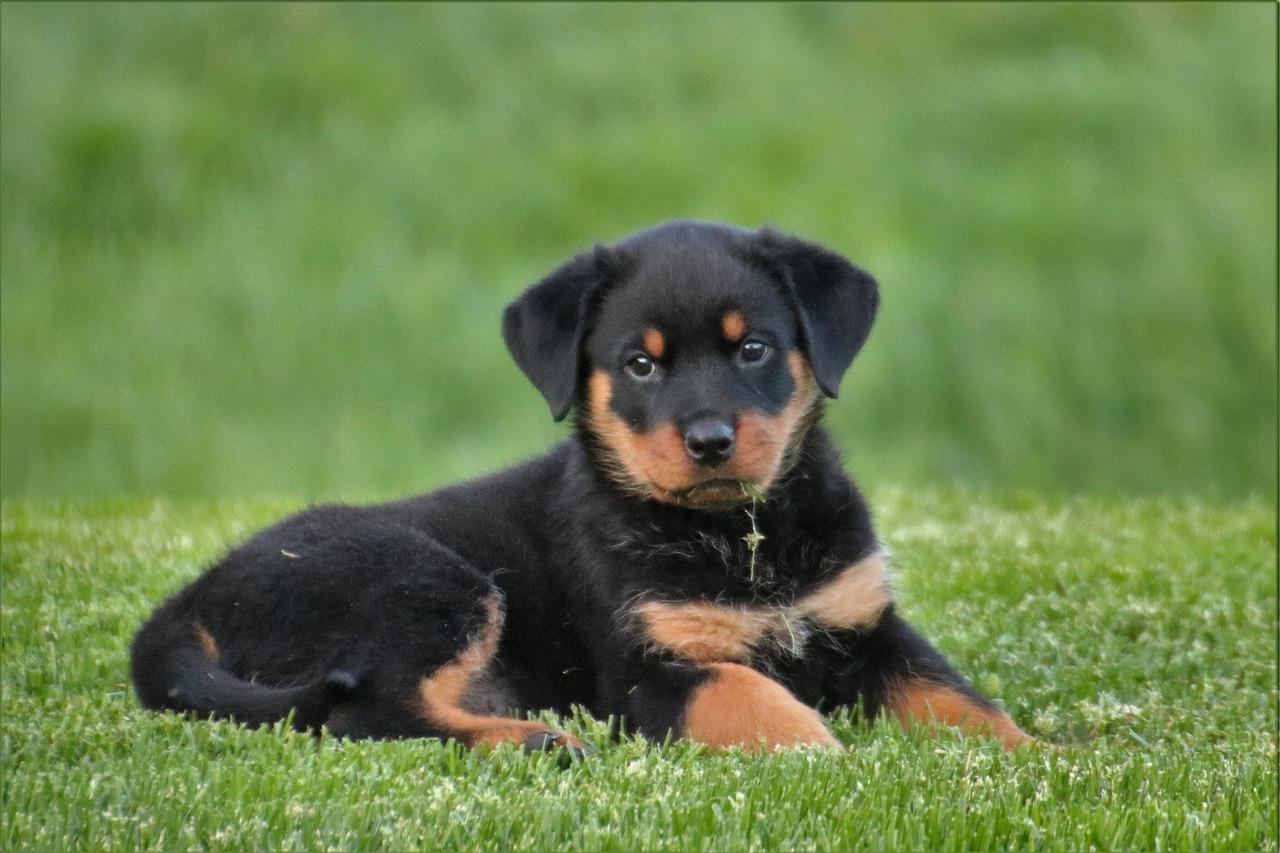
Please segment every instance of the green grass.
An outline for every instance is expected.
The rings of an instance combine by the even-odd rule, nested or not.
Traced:
[[[863,471],[887,482],[1239,497],[1276,492],[1276,8],[1270,4],[719,5],[59,5],[3,3],[0,25],[0,492],[9,497],[309,495],[406,491],[479,471],[544,446],[557,430],[502,348],[497,325],[503,303],[575,248],[677,215],[774,224],[841,248],[883,280],[883,314],[831,420]]]
[[[0,492],[4,497],[0,577],[0,847],[958,848],[1276,848],[1276,8],[1269,4],[258,5],[64,5],[0,4]],[[362,497],[408,492],[493,468],[543,447],[560,432],[500,346],[498,316],[505,302],[575,248],[677,215],[772,224],[837,246],[881,278],[884,310],[828,419],[865,481],[904,484],[875,496],[909,616],[1029,730],[1069,748],[1005,755],[990,745],[835,722],[848,753],[760,758],[603,741],[598,722],[572,723],[601,753],[563,772],[545,757],[470,753],[433,743],[349,744],[141,713],[125,682],[127,641],[147,610],[240,536],[302,502],[236,496]],[[1067,498],[1075,491],[1152,497]]]
[[[834,729],[851,748],[844,754],[786,754],[765,758],[604,741],[601,724],[580,719],[570,725],[599,747],[599,755],[563,771],[545,756],[469,753],[431,742],[347,743],[144,713],[126,685],[126,643],[152,604],[194,575],[225,546],[298,503],[123,501],[84,504],[13,500],[3,505],[2,718],[2,849],[194,848],[551,848],[666,849],[825,848],[1276,849],[1276,508],[1258,501],[1049,499],[966,490],[887,490],[874,496],[881,528],[894,553],[905,612],[1026,728],[1067,748],[1006,755],[989,743],[945,737],[936,740],[838,719]]]

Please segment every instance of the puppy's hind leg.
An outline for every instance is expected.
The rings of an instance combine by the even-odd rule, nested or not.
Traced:
[[[574,756],[583,754],[587,749],[573,736],[551,730],[544,723],[516,718],[475,713],[466,707],[467,693],[489,667],[497,651],[504,622],[501,594],[490,587],[484,595],[455,605],[468,611],[467,625],[451,659],[425,667],[415,666],[413,648],[389,650],[388,665],[378,668],[369,679],[371,690],[353,701],[336,707],[326,725],[335,735],[351,737],[430,737],[457,741],[469,747],[514,743],[529,751],[565,750]],[[423,621],[430,616],[415,614],[420,638]],[[435,630],[448,630],[445,622]]]
[[[576,752],[583,752],[583,745],[570,735],[554,732],[539,722],[472,713],[464,707],[467,690],[490,664],[497,650],[504,621],[501,598],[496,593],[483,600],[484,623],[454,659],[419,680],[420,712],[427,723],[444,731],[451,737],[472,746],[480,744],[495,745],[506,742],[521,744],[526,750],[539,751],[563,747]]]
[[[833,653],[824,697],[834,706],[861,704],[873,718],[883,710],[892,713],[905,728],[917,723],[932,727],[953,727],[970,734],[993,736],[1011,750],[1034,742],[1007,713],[976,691],[951,665],[890,606],[873,628],[860,632],[836,632],[831,635]]]

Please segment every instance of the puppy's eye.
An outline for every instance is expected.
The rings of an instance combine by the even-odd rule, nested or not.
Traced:
[[[625,371],[634,378],[640,380],[646,380],[651,379],[656,376],[656,366],[653,360],[649,356],[638,354],[631,357],[624,366]]]
[[[740,349],[740,356],[744,362],[758,362],[765,358],[769,351],[769,346],[760,341],[752,339],[744,342]]]

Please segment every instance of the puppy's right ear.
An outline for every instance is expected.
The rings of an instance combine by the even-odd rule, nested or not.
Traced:
[[[579,254],[530,287],[505,310],[503,322],[504,340],[516,363],[546,400],[556,421],[562,421],[574,404],[582,372],[581,351],[586,334],[591,309],[617,270],[617,262],[608,249],[598,245],[592,251]]]

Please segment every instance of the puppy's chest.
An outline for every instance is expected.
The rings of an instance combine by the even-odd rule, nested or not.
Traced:
[[[640,596],[625,613],[649,651],[666,653],[693,663],[747,662],[760,657],[803,656],[808,639],[817,631],[866,629],[874,626],[892,599],[885,563],[879,552],[836,571],[820,584],[780,603],[768,605],[729,603],[700,598],[673,600],[655,596]]]
[[[835,544],[797,533],[791,516],[757,520],[750,514],[719,519],[700,530],[689,530],[683,522],[675,524],[623,524],[602,533],[601,543],[612,557],[618,558],[628,574],[643,574],[653,582],[654,587],[671,591],[679,599],[720,596],[790,597],[798,580],[814,575],[821,567],[837,562],[833,552],[849,551],[847,542]]]

